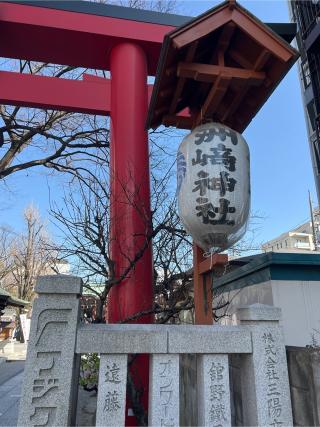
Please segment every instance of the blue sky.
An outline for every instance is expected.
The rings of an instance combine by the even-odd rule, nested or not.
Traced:
[[[316,201],[315,190],[306,130],[297,69],[295,65],[285,78],[263,108],[249,126],[244,135],[250,147],[251,159],[252,211],[261,213],[265,218],[261,223],[261,228],[256,238],[257,242],[266,241],[294,227],[307,219],[309,214],[308,201],[308,189],[310,189],[315,203]],[[48,185],[52,199],[59,198],[63,184],[63,177],[51,178],[42,168],[36,171],[24,172],[14,175],[7,180],[6,186],[0,185],[0,224],[6,224],[18,229],[22,227],[21,215],[24,208],[28,203],[33,202],[39,207],[43,216],[47,216],[49,201]],[[286,1],[272,0],[266,1],[240,1],[240,3],[264,22],[288,22],[288,10]],[[178,1],[178,13],[195,16],[214,6],[219,3],[214,1],[184,1]],[[51,234],[55,232],[51,225]]]

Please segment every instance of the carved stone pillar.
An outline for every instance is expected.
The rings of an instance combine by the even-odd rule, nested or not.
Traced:
[[[264,426],[277,427],[292,426],[292,416],[287,364],[283,334],[279,322],[281,315],[281,309],[261,304],[255,304],[250,306],[239,308],[237,311],[237,319],[251,331],[252,341],[252,354],[246,355],[242,355],[241,378],[242,394],[244,418],[243,423],[247,426]]]
[[[39,278],[35,290],[38,294],[38,298],[34,302],[33,307],[31,327],[19,415],[18,426],[70,426],[72,422],[72,405],[76,399],[76,392],[78,380],[78,373],[76,372],[78,365],[75,353],[76,335],[79,318],[79,311],[80,307],[79,298],[82,288],[82,280],[76,277],[60,275],[46,276]]]

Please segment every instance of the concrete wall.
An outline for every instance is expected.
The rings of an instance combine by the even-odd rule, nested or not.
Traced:
[[[197,425],[197,359],[195,354],[181,354],[180,357],[180,426],[193,426]]]
[[[290,387],[294,425],[299,426],[316,426],[320,425],[320,348],[315,349],[291,347],[287,347],[287,353]]]
[[[241,384],[241,373],[240,369],[241,365],[241,355],[235,354],[233,355],[229,355],[229,364],[230,386],[231,412],[231,422],[232,426],[243,426],[244,422],[243,421],[243,414]]]
[[[248,305],[256,303],[266,304],[281,308],[282,312],[282,319],[280,323],[283,328],[285,343],[286,346],[295,346],[304,347],[313,343],[313,337],[318,338],[320,345],[320,313],[319,309],[320,293],[320,282],[314,281],[279,281],[274,280],[261,283],[225,293],[225,299],[231,301],[227,311],[228,318],[222,320],[221,324],[236,324],[236,320],[234,313],[239,306]]]
[[[270,305],[274,306],[273,299],[271,281],[267,281],[269,282],[260,283],[256,285],[249,286],[239,289],[227,292],[223,294],[223,298],[222,302],[226,301],[230,302],[226,312],[225,309],[217,310],[217,315],[222,316],[225,314],[227,315],[221,319],[220,323],[224,325],[237,324],[237,320],[235,316],[235,313],[238,308],[242,306],[249,305],[257,303]]]
[[[316,330],[320,330],[320,313],[319,309],[320,293],[320,283],[316,281],[277,281],[271,280],[274,305],[281,308],[282,312],[282,324],[284,329],[285,343],[288,346],[297,346],[304,347],[312,344],[312,337],[317,335]]]

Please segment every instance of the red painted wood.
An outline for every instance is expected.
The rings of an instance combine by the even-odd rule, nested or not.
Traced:
[[[145,235],[149,230],[151,217],[150,200],[149,165],[148,135],[145,129],[145,122],[148,105],[147,70],[147,59],[143,50],[138,46],[131,43],[124,43],[116,46],[111,53],[111,194],[111,255],[115,263],[116,276],[123,274],[129,264],[128,257],[133,259],[143,246],[145,241]],[[150,244],[141,258],[123,281],[111,289],[109,300],[108,313],[110,323],[122,321],[135,314],[152,308],[153,302],[152,269],[152,252]],[[142,400],[146,410],[148,402],[148,357],[146,355],[138,358],[131,367],[137,387],[144,390]],[[154,316],[148,315],[141,318],[135,322],[142,323],[152,323]],[[136,425],[135,417],[127,416],[126,425]]]
[[[116,264],[116,274],[121,275],[128,265],[128,256],[132,259],[141,248],[145,241],[145,235],[149,227],[151,214],[150,207],[149,162],[148,136],[144,126],[148,103],[146,58],[142,49],[136,45],[125,43],[114,48],[111,54],[111,72],[112,76],[111,95],[111,168],[112,178],[111,205],[112,237],[118,237],[111,240],[111,252]],[[115,322],[120,321],[142,310],[151,308],[153,295],[152,288],[152,275],[151,246],[144,255],[124,282],[114,287],[111,293],[111,303],[109,307],[110,321]],[[150,316],[141,320],[142,323],[153,320]]]
[[[195,324],[206,325],[211,325],[213,322],[213,310],[212,303],[213,299],[212,286],[212,278],[210,273],[216,268],[227,264],[228,260],[228,255],[224,254],[216,254],[211,257],[206,258],[203,256],[204,252],[201,248],[194,243],[193,246],[194,281],[194,294],[195,316]]]
[[[0,104],[20,106],[67,111],[106,116],[110,115],[111,102],[110,98],[111,86],[111,80],[90,74],[83,74],[83,80],[74,80],[26,74],[22,74],[13,72],[0,71]],[[154,85],[148,85],[148,103],[149,103]]]
[[[110,67],[109,54],[113,46],[121,42],[131,41],[140,45],[146,53],[148,61],[148,72],[150,76],[155,74],[164,35],[176,27],[86,14],[24,5],[0,2],[0,55],[4,57],[39,61],[73,66],[108,70]]]
[[[0,71],[0,103],[3,104],[65,111],[101,115],[109,115],[110,111],[110,80],[101,78],[80,80],[70,80],[66,79],[10,72]]]

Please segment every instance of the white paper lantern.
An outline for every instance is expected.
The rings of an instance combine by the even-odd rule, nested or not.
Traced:
[[[201,248],[209,252],[221,252],[235,243],[245,234],[250,207],[250,165],[249,148],[242,135],[224,125],[217,123],[208,123],[199,126],[186,136],[180,145],[177,157],[177,189],[179,216],[186,230]]]

